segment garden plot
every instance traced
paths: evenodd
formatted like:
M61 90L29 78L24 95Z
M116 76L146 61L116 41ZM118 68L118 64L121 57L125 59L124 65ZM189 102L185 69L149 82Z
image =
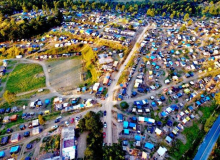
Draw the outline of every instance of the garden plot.
M57 90L58 91L65 91L72 90L79 86L79 84L81 84L83 80L81 78L81 70L82 72L81 64L81 60L78 58L73 58L75 59L59 60L55 60L49 61L47 62L49 75L49 79L51 86Z

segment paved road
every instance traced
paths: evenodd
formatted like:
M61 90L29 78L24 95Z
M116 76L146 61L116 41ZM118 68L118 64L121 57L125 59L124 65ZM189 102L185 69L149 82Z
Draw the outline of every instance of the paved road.
M112 114L111 112L113 104L113 93L117 86L117 83L119 78L121 74L125 68L125 66L129 61L132 56L135 52L137 48L137 46L136 44L140 43L143 39L143 37L146 31L148 30L149 26L150 25L146 26L142 32L139 36L133 48L129 54L127 58L120 68L118 72L115 76L114 79L115 79L112 83L108 90L108 97L103 104L104 109L107 111L106 121L107 125L107 133L106 138L107 144L112 144Z
M204 139L202 144L199 147L199 149L195 157L194 156L194 160L207 160L217 140L220 134L220 116L219 116L208 133Z

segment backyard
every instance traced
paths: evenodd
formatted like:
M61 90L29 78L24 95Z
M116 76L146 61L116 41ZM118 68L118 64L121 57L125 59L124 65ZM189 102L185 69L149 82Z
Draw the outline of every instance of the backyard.
M45 87L45 77L43 72L43 68L40 65L36 64L18 64L13 71L13 72L10 73L9 76L6 86L6 90L10 91L8 92L19 93L24 92L36 89L43 87Z

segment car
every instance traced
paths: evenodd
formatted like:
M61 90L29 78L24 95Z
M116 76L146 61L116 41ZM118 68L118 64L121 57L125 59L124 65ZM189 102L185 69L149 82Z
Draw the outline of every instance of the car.
M70 122L71 124L75 122L73 121L76 119L72 118Z
M32 123L32 122L28 124L28 128L33 128Z
M12 108L7 108L5 112L8 113L10 113L11 109Z
M21 129L19 130L25 130L26 128L27 127L23 124L22 125L21 124L19 128Z
M110 86L112 81L110 80L107 85Z
M65 121L65 125L68 126L69 126L69 122L67 121Z
M107 98L108 97L108 93L104 96Z
M106 136L106 133L104 131L103 133L103 138L107 137Z
M25 131L27 132L24 132L23 136L24 134L24 137L29 137L30 135L30 131Z
M59 116L55 119L60 119L58 120L62 119L62 116Z
M93 94L93 91L91 91L90 94Z
M107 124L108 123L104 122L104 128L107 128Z
M13 129L9 128L8 128L6 132L8 133L12 133L13 131Z
M55 125L51 127L51 130L54 130L58 128L60 126L57 125Z
M76 121L79 121L80 118L78 117L76 117Z
M55 119L54 123L56 123L60 122L60 119Z
M23 113L22 115L22 119L26 118L27 117L27 113Z
M105 110L104 112L104 116L106 116L107 112Z
M4 136L6 137L2 137L1 140L1 145L6 145L9 141L9 136Z
M29 149L27 150L32 149L33 145L30 143L26 145L26 149Z

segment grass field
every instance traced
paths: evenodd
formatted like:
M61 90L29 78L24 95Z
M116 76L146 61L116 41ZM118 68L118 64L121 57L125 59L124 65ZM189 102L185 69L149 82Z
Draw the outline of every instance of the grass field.
M9 77L6 86L6 90L9 90L10 92L19 93L29 91L35 89L42 88L40 87L45 87L45 77L43 72L43 68L40 65L36 64L18 64L15 68L12 73L9 74Z

